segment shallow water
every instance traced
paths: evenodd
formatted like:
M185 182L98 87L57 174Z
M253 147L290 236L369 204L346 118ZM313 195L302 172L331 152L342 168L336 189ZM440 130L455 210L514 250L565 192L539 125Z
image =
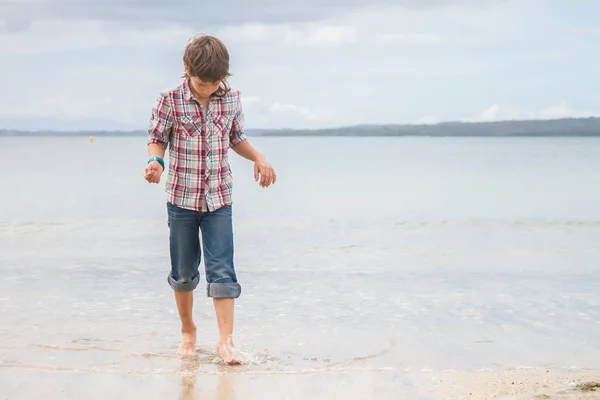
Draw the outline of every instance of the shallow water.
M552 366L600 368L600 141L596 139L346 139L257 138L252 141L272 159L280 181L268 190L258 188L252 180L251 165L232 154L235 183L236 266L243 289L236 310L235 341L248 365L232 369L215 362L216 322L203 286L196 293L195 315L199 330L199 357L183 362L173 356L178 346L178 319L166 278L169 262L163 186L147 185L141 177L145 155L144 138L99 138L91 145L86 138L0 138L6 154L0 213L0 312L0 397L29 398L36 391L25 383L32 379L50 383L58 373L93 385L103 381L97 375L122 377L128 384L112 380L115 393L133 385L149 392L144 398L165 398L159 393L216 396L220 383L233 399L252 381L266 390L259 396L239 398L305 398L325 393L322 398L369 398L370 388L380 386L382 398L395 398L400 393L419 398L408 371L455 369L471 370L499 366ZM204 383L191 390L188 375ZM73 398L86 392L73 387Z

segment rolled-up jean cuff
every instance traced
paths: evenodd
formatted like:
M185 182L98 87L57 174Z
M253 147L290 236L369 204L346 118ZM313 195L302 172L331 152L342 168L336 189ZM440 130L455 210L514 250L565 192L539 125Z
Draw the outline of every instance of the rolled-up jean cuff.
M221 283L218 282L214 283L207 283L207 296L214 298L238 298L241 294L241 287L239 283Z
M190 292L194 290L195 290L199 283L199 275L195 276L190 282L180 283L175 280L170 276L168 276L168 282L172 289L177 292Z

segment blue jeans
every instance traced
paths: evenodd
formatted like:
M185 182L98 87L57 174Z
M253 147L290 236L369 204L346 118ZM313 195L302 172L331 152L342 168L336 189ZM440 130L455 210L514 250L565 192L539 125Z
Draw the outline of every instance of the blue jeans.
M201 231L207 287L207 296L215 298L238 298L241 293L241 287L237 281L234 265L234 253L232 215L232 205L222 207L212 212L202 212L184 209L167 202L171 266L168 282L174 291L183 292L194 291L199 283L199 267L201 260L200 231Z

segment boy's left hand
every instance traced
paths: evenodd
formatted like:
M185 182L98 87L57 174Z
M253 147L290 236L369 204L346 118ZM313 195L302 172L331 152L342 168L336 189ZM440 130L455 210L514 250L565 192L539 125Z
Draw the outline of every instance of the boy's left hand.
M276 180L276 174L274 170L263 156L255 161L254 166L254 177L256 182L260 181L259 183L261 187L266 188L270 186L271 184L275 184Z

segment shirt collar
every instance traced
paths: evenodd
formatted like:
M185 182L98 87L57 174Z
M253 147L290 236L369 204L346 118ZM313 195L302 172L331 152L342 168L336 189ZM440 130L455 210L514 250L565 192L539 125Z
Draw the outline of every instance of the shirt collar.
M183 96L186 101L197 101L193 95L190 86L188 79L184 79L182 86L182 90ZM212 96L210 97L209 103L211 104L221 99L220 97Z
M189 84L188 79L185 79L182 85L183 95L185 100L188 101L192 101L193 97Z

